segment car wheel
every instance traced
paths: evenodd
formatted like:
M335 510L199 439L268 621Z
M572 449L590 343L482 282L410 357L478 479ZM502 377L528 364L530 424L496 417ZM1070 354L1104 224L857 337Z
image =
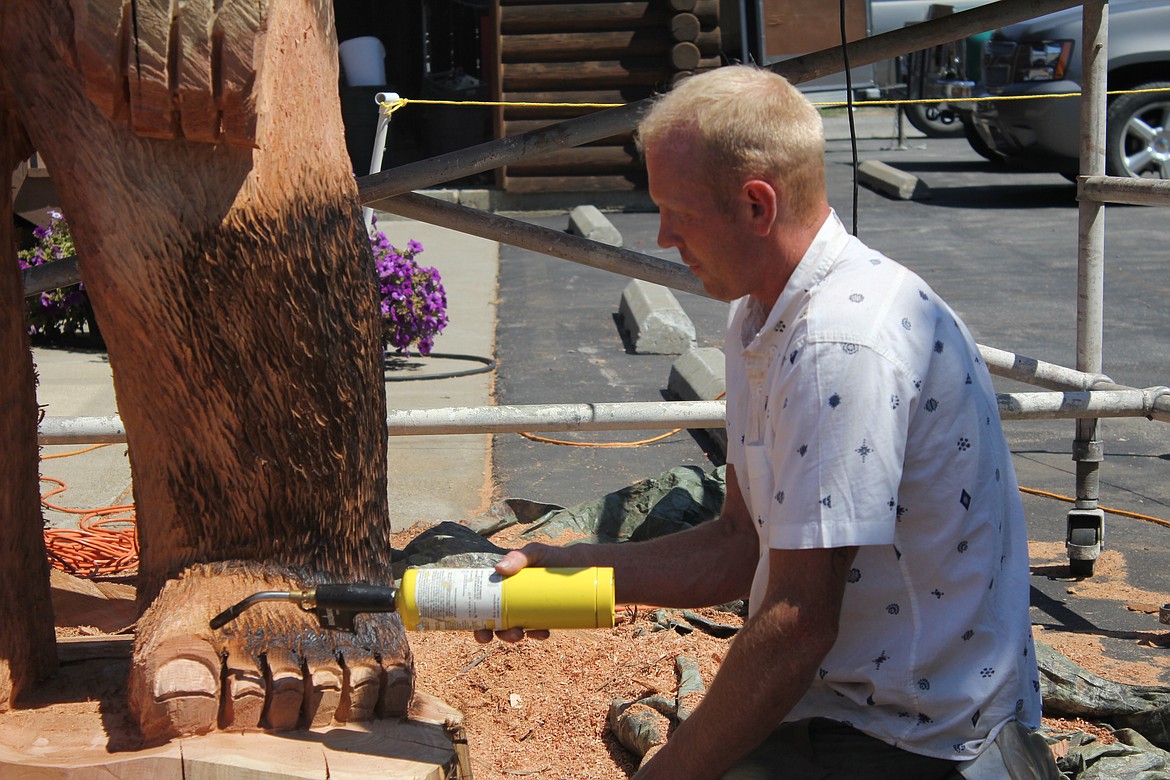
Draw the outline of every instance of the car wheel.
M1106 163L1108 171L1111 175L1124 177L1170 179L1170 82L1151 82L1136 87L1136 89L1163 89L1167 92L1128 94L1120 96L1110 104L1107 112Z
M937 105L916 103L904 106L904 113L910 124L928 137L937 138L953 138L962 137L964 132L962 125L955 113L947 111L940 111Z
M975 126L973 121L965 118L962 121L962 127L965 136L969 144L974 151L989 161L999 163L1005 161L1005 156L989 146L979 133Z

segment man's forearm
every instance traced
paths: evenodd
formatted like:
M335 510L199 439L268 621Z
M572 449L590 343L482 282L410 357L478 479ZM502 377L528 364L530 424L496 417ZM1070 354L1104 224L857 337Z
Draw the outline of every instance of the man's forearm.
M687 530L648 541L610 544L581 544L562 547L544 547L533 565L548 566L612 566L615 571L615 585L618 603L640 603L661 606L693 607L722 603L746 596L758 559L758 541L754 532L745 535L726 517Z

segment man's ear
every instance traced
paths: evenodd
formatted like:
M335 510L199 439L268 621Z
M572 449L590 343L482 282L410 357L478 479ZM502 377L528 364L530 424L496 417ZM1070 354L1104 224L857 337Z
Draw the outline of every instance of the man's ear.
M752 179L745 182L741 190L741 201L746 211L750 223L758 235L764 235L768 233L779 216L780 202L780 194L772 184L760 179Z

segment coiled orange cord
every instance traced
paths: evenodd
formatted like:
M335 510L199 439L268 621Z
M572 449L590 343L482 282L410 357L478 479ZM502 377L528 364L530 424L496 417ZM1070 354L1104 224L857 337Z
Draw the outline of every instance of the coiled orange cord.
M41 496L41 505L51 510L80 516L77 529L48 528L44 530L44 541L50 565L61 571L78 576L87 577L110 575L127 572L138 568L139 548L133 504L128 504L81 510L50 503L49 499L64 492L68 488L62 480L41 476L41 481L57 485ZM105 445L96 445L79 451L42 456L42 460L71 456L91 451Z

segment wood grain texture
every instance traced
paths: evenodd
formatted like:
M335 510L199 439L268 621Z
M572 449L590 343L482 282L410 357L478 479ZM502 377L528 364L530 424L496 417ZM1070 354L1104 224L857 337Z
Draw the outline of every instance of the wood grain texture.
M85 95L107 118L127 122L130 108L126 73L133 25L133 0L72 0L69 4L73 19L73 42L77 65L83 79Z
M55 669L56 661L46 553L43 538L38 477L37 412L34 371L27 334L22 279L14 251L13 221L7 217L0 219L0 410L0 539L0 711L6 710L39 678ZM24 128L14 115L12 97L0 79L0 173L6 181L20 161L30 156L32 149ZM0 189L0 215L12 213L12 191L6 182Z
M216 94L218 90L216 60L218 55L213 33L215 24L214 0L178 0L178 11L174 24L175 33L171 60L175 65L176 72L170 77L173 83L182 136L188 140L211 143L218 141L221 133L221 115Z
M106 746L110 730L121 728L115 721L106 726L98 709L70 708L59 713L51 730L46 730L23 713L0 715L0 776L32 780L90 780L96 776L113 780L176 780L195 777L222 780L287 780L291 778L316 778L320 780L363 780L374 777L390 780L469 780L471 776L462 738L462 715L442 702L422 694L406 719L302 730L280 735L223 732L174 740L162 746L110 752Z
M133 28L127 65L127 75L132 127L142 137L170 139L177 135L177 114L171 87L168 60L170 54L172 21L170 0L135 0Z

